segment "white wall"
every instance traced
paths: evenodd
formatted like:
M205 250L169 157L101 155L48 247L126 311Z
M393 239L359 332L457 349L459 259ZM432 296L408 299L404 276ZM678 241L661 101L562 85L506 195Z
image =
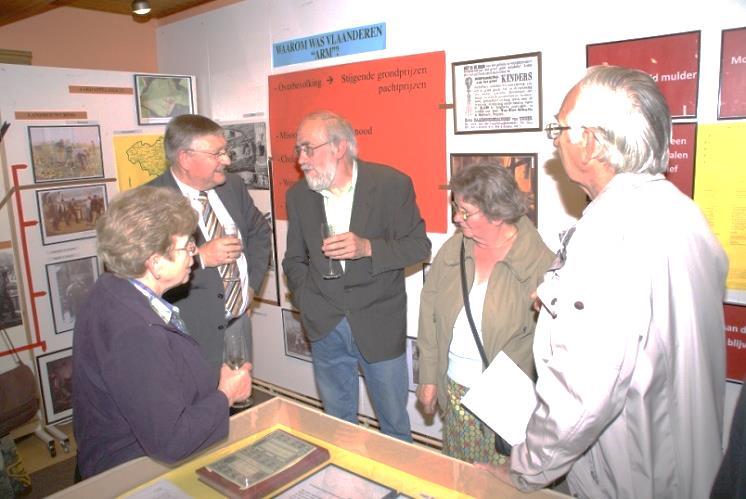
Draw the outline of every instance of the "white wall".
M510 3L491 0L467 0L455 2L417 0L362 2L339 0L248 0L157 29L159 72L197 75L199 108L207 115L221 121L236 120L249 113L261 113L267 118L267 75L337 64L439 50L446 50L446 63L536 51L542 51L544 122L548 122L557 111L567 90L581 77L585 67L585 44L700 30L701 36L698 124L716 122L721 29L746 26L746 4L743 0L679 1L629 0L625 2L604 2L585 0L558 2L531 0ZM539 231L553 250L557 244L557 233L571 225L582 209L585 195L567 182L550 142L540 133L454 135L450 115L447 121L447 152L538 152L540 169L538 185ZM276 42L335 30L381 22L387 23L387 50L271 69L271 44ZM284 356L281 319L276 307L263 305L254 317L255 375L315 397L309 364ZM418 285L410 279L410 335L416 335L412 327L418 300ZM740 389L740 385L729 383L726 402L727 422ZM279 260L284 254L286 222L276 222ZM412 410L414 429L437 435L440 426L426 426ZM433 234L434 254L446 236ZM451 97L450 71L446 71L446 96ZM447 168L448 158L443 158L443 168ZM363 410L371 411L366 400Z

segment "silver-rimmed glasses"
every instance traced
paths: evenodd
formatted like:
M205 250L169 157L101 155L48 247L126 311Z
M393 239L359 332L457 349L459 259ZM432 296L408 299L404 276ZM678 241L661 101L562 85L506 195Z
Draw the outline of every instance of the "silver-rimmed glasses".
M563 126L558 123L554 122L547 125L544 129L546 133L548 139L553 140L557 139L560 135L563 130L568 130L572 127L568 126Z
M455 201L451 201L451 204L454 216L457 214L459 214L464 222L467 222L469 218L474 216L480 213L480 209L470 213L465 210L458 205Z
M214 152L202 150L188 149L186 149L186 151L205 154L211 156L216 159L220 159L222 157L229 157L229 156L228 152L224 149Z
M320 144L313 146L307 143L296 145L294 148L294 150L296 157L300 157L301 153L305 153L308 158L312 157L315 150L325 145L330 144L331 141L327 141Z
M191 256L195 256L197 253L197 246L195 240L191 237L186 244L185 247L181 248L174 248L174 251L183 251L187 252L187 254Z

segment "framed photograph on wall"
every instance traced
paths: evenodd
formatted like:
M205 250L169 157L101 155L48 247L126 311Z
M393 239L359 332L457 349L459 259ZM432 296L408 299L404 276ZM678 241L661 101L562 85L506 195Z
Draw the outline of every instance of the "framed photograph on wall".
M512 171L519 188L528 195L530 204L528 216L536 226L538 219L538 207L537 203L538 185L537 163L538 159L537 153L453 153L451 157L451 176L461 168L480 164L506 168Z
M263 284L256 296L254 300L274 305L280 305L279 296L279 284L277 264L277 244L276 240L274 212L272 209L272 191L269 189L265 190L261 189L248 189L248 193L257 208L262 214L269 225L272 232L270 243L270 260Z
M243 180L247 188L255 190L270 190L270 176L266 142L266 123L261 122L257 123L236 123L223 125L227 142L226 148L232 163L226 167L226 171L238 174Z
M0 241L0 327L5 328L10 328L22 324L21 303L20 305L19 289L15 267L15 260L12 245L10 241Z
M167 124L173 117L194 112L194 105L192 85L192 80L191 76L134 74L137 116L139 125L146 125Z
M95 178L104 178L100 132L100 127L96 125L66 125L64 126L28 126L28 132L31 155L32 169L35 183L52 182L64 180Z
M72 347L42 355L36 357L40 385L46 422L48 425L68 419L72 416Z
M282 309L282 314L285 350L286 355L292 357L310 362L312 362L310 342L301 321L300 312L288 309Z
M721 49L720 82L718 108L718 120L733 119L741 119L746 118L746 66L744 58L746 51L746 27L722 30Z
M456 134L531 131L541 131L542 124L541 52L522 54L452 63L452 73L454 130Z
M105 184L96 185L42 190L36 191L42 241L43 246L69 241L95 237L95 226L98 219L105 211L107 204L107 197Z
M74 327L76 314L99 275L98 257L94 256L84 258L50 264L46 264L46 271L52 315L56 334L71 331Z
M606 64L634 68L647 72L656 81L668 104L673 118L696 118L699 75L700 47L700 31L692 31L644 38L614 41L587 45L586 50L587 67Z

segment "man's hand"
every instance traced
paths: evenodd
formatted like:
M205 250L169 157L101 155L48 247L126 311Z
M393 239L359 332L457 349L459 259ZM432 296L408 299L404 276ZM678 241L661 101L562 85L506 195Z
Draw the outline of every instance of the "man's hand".
M338 260L353 260L365 257L369 257L372 255L370 242L368 239L362 238L351 232L335 235L323 240L322 245L322 251L327 258Z
M437 390L435 384L422 384L417 387L416 393L418 401L421 405L425 414L430 415L434 413L437 400Z
M237 236L227 236L214 239L206 243L199 247L199 256L204 267L214 267L235 262L240 256L243 248L241 241Z
M541 300L538 296L536 291L533 291L530 295L529 297L532 301L533 302L532 306L535 311L540 312L542 304Z
M483 463L475 463L474 465L476 468L489 473L493 475L498 478L502 482L507 484L514 488L516 488L512 481L510 477L510 460L508 459L505 463L495 466L491 464Z
M218 390L224 393L228 400L230 405L237 401L245 400L251 395L251 386L252 380L250 372L253 364L246 362L239 369L233 370L226 363L221 366Z

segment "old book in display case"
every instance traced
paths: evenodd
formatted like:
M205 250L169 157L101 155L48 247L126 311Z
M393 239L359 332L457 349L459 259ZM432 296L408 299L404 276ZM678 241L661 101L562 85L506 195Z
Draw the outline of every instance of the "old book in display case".
M328 450L284 431L278 429L231 454L196 470L199 479L227 496L235 498L263 497L291 482L312 469L329 460L330 455Z

